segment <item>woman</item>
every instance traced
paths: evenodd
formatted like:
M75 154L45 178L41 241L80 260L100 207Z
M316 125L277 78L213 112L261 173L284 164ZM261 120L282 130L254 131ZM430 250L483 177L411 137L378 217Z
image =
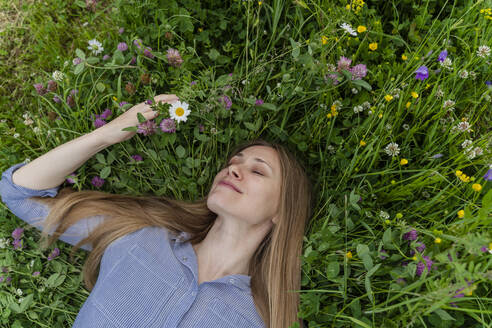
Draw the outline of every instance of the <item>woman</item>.
M73 192L70 187L57 192L66 177L99 151L111 145L131 138L136 132L121 130L138 124L137 113L141 113L148 121L157 115L143 102L135 106L106 125L56 148L29 163L18 163L3 173L0 185L2 200L15 215L42 230L42 248L48 247L58 238L73 245L71 256L80 247L90 252L83 268L84 283L91 292L75 320L73 327L261 327L286 328L296 322L299 300L302 241L311 206L311 186L305 171L292 155L281 146L259 140L239 146L230 155L224 167L218 172L206 197L194 202L176 200L165 197L120 195L97 191ZM159 95L153 100L171 103L179 99L174 95Z

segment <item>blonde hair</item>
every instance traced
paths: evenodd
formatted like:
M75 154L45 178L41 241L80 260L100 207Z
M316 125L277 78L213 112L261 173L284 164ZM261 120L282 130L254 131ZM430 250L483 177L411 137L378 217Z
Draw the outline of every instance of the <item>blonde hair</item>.
M148 226L164 227L175 233L183 231L190 233L189 241L193 245L203 240L215 221L216 215L207 208L207 197L191 202L173 199L163 196L133 196L86 190L75 192L68 186L59 191L56 197L32 197L32 199L50 206L50 211L44 222L41 237L41 248L46 249L73 224L82 219L92 216L103 215L105 219L88 236L73 246L70 255L72 262L75 251L85 244L92 244L92 249L84 264L82 273L85 286L90 291L95 284L99 273L99 265L103 254L107 246L118 238ZM280 162L282 179L279 212L279 220L262 241L250 261L251 290L257 311L268 328L286 328L296 322L303 326L302 320L297 319L301 273L301 257L303 238L308 220L311 215L311 183L303 167L289 151L281 145L258 139L238 145L231 153L223 167L228 163L230 158L245 148L257 145L270 147L277 151ZM48 232L57 226L56 230L48 237Z

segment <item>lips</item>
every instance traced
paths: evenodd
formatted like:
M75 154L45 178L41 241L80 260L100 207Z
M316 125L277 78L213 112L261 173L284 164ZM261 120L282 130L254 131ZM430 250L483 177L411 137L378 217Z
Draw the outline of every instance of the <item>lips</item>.
M220 185L224 185L229 187L235 190L236 192L241 193L242 193L235 185L230 182L223 180L219 182Z

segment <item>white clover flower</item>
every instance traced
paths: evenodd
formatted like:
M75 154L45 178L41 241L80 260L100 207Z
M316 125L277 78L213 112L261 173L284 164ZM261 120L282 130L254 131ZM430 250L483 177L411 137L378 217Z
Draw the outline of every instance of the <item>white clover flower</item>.
M17 138L21 135L18 133L14 133L13 137L16 138Z
M26 112L21 116L25 119L29 118L29 114L30 113Z
M392 125L388 123L385 125L385 127L387 130L391 130L392 129Z
M55 70L52 74L53 79L57 81L62 81L65 75L61 72L57 70Z
M466 150L463 152L466 156L467 154L468 159L470 159L470 160L476 157L476 154L474 150L472 149L468 149L470 150Z
M466 139L465 140L461 145L463 149L467 149L468 148L472 145L472 140Z
M171 118L178 122L182 122L181 121L185 122L186 121L188 116L191 112L188 108L189 104L185 102L177 101L173 103L169 109L169 113Z
M444 61L440 62L440 65L445 68L451 70L453 70L452 63L451 59L448 56Z
M326 63L328 71L333 72L337 71L336 70L336 66L330 63L328 63L327 65Z
M468 122L464 121L465 122L461 122L455 127L461 132L470 132L471 125Z
M408 128L410 128L408 124L404 124L402 125L403 129L408 130L410 129Z
M438 86L438 89L436 93L436 97L439 99L443 97L444 95L444 93L440 86Z
M0 238L0 249L6 248L6 247L8 243L8 241L4 238Z
M22 297L18 299L18 303L23 303L21 302L25 299L23 298Z
M489 56L491 51L489 47L485 45L481 45L483 46L479 46L479 47L476 54L478 54L476 55L482 58L485 58Z
M335 153L335 149L332 145L328 145L327 148L327 149L330 154L334 154Z
M368 101L366 101L361 105L365 108L363 109L368 109L372 106L371 105Z
M396 156L399 154L400 150L400 149L397 143L391 142L386 146L385 151L389 156Z
M355 106L353 109L354 113L358 113L363 112L364 108L362 106L358 105L359 106Z
M18 296L22 296L23 293L21 289L17 289L16 292L16 293Z
M357 34L353 28L352 28L350 24L346 23L342 23L340 27L345 30L345 31L353 36L357 36Z
M34 123L35 122L31 119L29 118L23 121L25 122L22 122L26 125L30 125Z
M381 210L379 214L380 217L384 220L389 219L390 215L386 212Z
M469 74L471 79L474 80L476 79L476 73L474 71L470 71Z
M40 128L36 126L37 127L33 127L33 132L37 134L40 132Z
M483 149L479 147L476 147L472 150L475 152L476 156L479 156L483 154Z
M100 53L104 50L101 43L95 39L93 39L88 41L89 45L86 49L91 50L94 55L98 55Z
M69 61L66 60L66 62L65 60L63 66L65 67L69 65Z
M358 92L359 91L355 88L352 88L351 91L353 94L357 94Z
M469 74L467 70L461 70L459 73L459 77L463 79L469 78L468 77Z
M450 108L452 108L455 104L455 102L451 100L447 100L445 101L444 101L443 105L443 109Z
M5 119L1 119L3 120L0 120L1 123L6 123L7 120Z

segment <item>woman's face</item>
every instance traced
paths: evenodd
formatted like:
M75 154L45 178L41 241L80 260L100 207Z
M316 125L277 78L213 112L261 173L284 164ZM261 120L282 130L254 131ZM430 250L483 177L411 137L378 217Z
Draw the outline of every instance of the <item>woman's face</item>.
M238 218L246 221L251 224L258 224L270 219L277 223L276 216L280 198L281 178L280 165L277 152L273 148L265 146L252 146L242 150L231 159L228 166L220 171L216 176L208 195L207 201L207 205L210 210L218 215Z

